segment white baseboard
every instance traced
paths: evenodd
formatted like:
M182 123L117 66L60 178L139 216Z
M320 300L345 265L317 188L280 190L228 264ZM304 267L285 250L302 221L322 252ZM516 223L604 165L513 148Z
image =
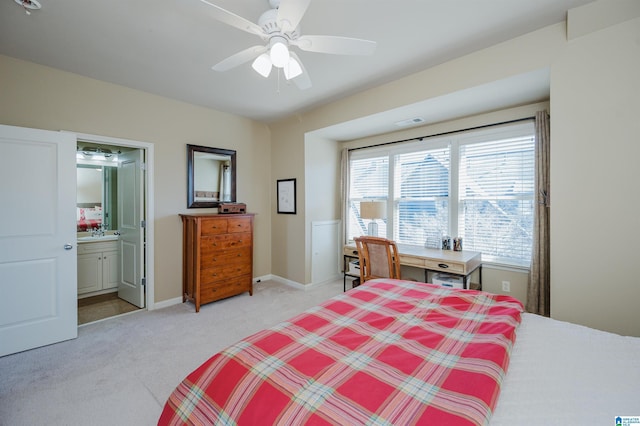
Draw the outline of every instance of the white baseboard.
M321 285L341 279L342 275L337 275L333 278L329 280L318 283L303 284L274 275L269 274L262 276L253 278L253 284L257 284L266 281L272 280L300 290L307 290L316 286ZM148 307L148 310L162 309L163 308L183 303L182 297L178 297L154 303L153 305Z
M149 310L161 309L167 307L183 303L183 299L182 297L178 297L176 298L170 299L154 303L153 306L149 306Z
M308 290L311 288L331 282L333 282L341 277L341 275L337 275L334 279L329 280L318 283L303 284L274 275L270 275L263 277L259 278L258 280L270 280L278 282L300 290Z

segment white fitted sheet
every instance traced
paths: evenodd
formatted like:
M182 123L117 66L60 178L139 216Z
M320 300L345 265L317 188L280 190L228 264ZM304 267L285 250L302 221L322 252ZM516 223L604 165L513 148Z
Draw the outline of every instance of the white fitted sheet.
M509 368L501 388L501 393L494 413L490 425L524 425L528 426L571 425L615 425L615 416L640 416L640 338L622 336L531 314L523 314L522 322L517 332L516 342L512 351Z

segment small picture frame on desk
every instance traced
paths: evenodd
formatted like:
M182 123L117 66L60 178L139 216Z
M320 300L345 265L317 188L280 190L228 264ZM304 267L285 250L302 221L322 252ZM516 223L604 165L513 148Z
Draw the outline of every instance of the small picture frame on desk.
M296 181L295 177L290 179L285 179L277 180L277 214L296 214Z

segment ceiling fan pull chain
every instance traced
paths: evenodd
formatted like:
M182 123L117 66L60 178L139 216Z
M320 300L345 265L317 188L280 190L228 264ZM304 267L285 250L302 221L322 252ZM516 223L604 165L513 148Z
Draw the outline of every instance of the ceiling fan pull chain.
M277 93L280 94L280 78L281 72L280 74L280 70L278 67L277 72Z

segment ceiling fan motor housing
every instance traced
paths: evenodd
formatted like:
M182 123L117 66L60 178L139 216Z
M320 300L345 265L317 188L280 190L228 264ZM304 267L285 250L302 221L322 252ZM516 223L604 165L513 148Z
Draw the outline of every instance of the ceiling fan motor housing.
M280 35L284 37L288 40L294 40L298 38L300 34L299 27L289 31L283 31L277 20L278 10L275 8L265 11L260 17L258 21L258 25L262 28L267 35Z

